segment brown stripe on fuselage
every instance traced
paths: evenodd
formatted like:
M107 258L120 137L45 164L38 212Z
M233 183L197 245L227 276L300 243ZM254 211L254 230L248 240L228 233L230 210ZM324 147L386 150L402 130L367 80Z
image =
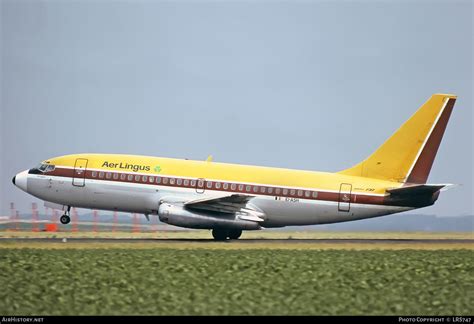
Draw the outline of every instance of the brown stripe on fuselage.
M385 196L379 196L361 195L353 194L354 199L352 200L351 198L351 203L367 204L382 205L388 205L386 204L385 203Z
M48 176L54 176L67 177L71 177L71 179L74 175L74 170L72 169L61 168L56 167L53 171L43 173L43 175Z
M295 189L280 187L237 183L222 181L204 180L204 187L198 187L198 183L199 179L190 179L176 178L171 176L151 175L106 171L86 170L85 175L85 179L99 181L112 181L116 182L144 184L159 186L218 191L242 194L301 199L339 202L339 192L332 192L310 189ZM389 205L386 196L379 196L354 193L350 194L350 203L378 205ZM74 170L66 168L56 167L55 170L45 173L42 175L74 178ZM156 182L156 177L160 177L160 181ZM153 182L150 182L150 177L154 178ZM272 193L268 192L271 187ZM249 186L250 191L246 191ZM227 184L226 189L223 188ZM231 188L235 185L235 189Z
M456 99L450 98L443 111L438 121L428 139L423 149L410 174L407 178L406 182L411 183L417 183L424 184L427 180L444 133L451 113L453 109Z

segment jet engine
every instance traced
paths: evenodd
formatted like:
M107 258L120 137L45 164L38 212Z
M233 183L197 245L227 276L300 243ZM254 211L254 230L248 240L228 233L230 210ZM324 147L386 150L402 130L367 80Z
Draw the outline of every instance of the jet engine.
M159 206L158 213L160 221L171 225L188 228L201 229L226 229L249 230L257 230L261 229L260 225L257 222L241 219L238 214L234 214L206 211L196 211L181 205L177 205L168 203L163 203Z

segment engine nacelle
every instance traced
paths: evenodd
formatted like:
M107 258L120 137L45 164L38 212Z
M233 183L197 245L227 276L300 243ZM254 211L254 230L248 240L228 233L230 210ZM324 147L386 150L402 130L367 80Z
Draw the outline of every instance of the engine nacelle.
M183 206L166 203L162 203L159 207L158 214L160 221L171 225L188 228L201 229L227 229L250 230L257 230L261 229L260 225L256 222L239 219L237 215L232 214L212 212L201 212L188 209Z

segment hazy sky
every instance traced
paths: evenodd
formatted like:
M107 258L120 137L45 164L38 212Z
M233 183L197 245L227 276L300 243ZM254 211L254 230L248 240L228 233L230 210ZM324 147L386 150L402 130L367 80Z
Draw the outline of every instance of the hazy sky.
M48 158L65 154L90 152L123 153L197 159L204 159L211 153L216 161L324 171L338 171L359 162L375 149L435 92L455 93L459 96L429 179L433 183L455 183L464 185L443 193L435 206L418 211L427 214L450 215L473 214L473 99L472 95L473 9L472 1L240 1L9 1L1 0L1 71L0 214L8 214L8 202L15 201L24 211L34 198L11 185L11 176Z

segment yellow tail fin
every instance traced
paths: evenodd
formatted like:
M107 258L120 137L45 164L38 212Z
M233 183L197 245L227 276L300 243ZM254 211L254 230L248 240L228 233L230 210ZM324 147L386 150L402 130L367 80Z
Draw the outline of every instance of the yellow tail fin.
M456 95L444 94L433 94L429 100L425 102L413 116L409 119L382 145L371 155L366 159L353 167L339 172L341 174L374 178L400 182L418 183L422 184L426 183L430 171L456 99Z

